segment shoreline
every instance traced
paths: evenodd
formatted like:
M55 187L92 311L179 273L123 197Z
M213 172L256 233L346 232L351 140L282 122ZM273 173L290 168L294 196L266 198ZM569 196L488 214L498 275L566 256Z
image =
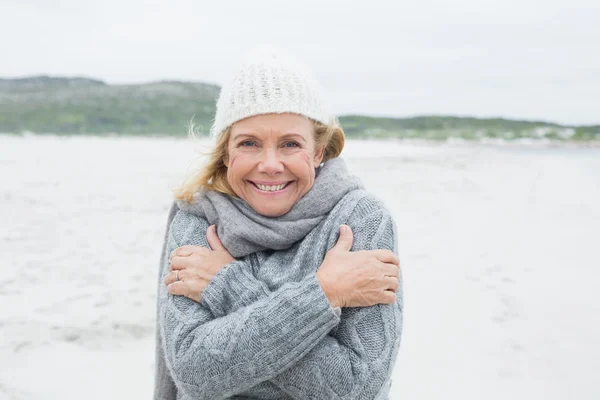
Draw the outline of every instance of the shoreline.
M539 148L600 148L600 140L562 140L539 138L500 139L496 138L465 139L453 137L442 140L419 138L362 138L346 137L347 142L367 142L378 143L385 142L435 147L464 147ZM14 133L0 132L0 137L10 138L31 139L57 138L64 139L84 139L95 140L99 139L148 140L160 140L187 141L192 140L202 143L208 143L212 141L209 137L205 136L194 139L184 136L175 136L160 134L153 135L149 134L144 135L128 134L68 134L46 133Z

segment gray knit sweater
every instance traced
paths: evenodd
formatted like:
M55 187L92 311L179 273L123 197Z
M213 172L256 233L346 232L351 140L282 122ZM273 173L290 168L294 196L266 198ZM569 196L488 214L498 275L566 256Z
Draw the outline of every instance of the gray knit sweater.
M354 308L332 308L315 275L327 252L338 241L340 224L348 224L354 232L353 251L375 249L390 249L397 254L396 229L390 214L379 200L363 190L353 190L344 196L318 225L301 240L285 250L263 250L242 257L222 268L203 292L201 304L185 297L169 295L162 279L169 271L169 255L175 248L188 244L209 247L205 234L210 223L203 217L172 207L158 282L158 299L155 400L224 399L387 399L392 371L401 339L403 298L402 285L398 290L396 304Z

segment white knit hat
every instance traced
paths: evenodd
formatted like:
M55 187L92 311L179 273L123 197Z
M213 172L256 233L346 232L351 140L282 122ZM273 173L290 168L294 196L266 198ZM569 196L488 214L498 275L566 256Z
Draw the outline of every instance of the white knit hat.
M227 128L234 123L248 117L261 114L276 113L294 113L306 116L314 120L327 124L332 121L332 117L329 113L322 97L322 89L307 67L295 61L292 56L271 46L260 46L247 53L234 76L222 87L217 104L214 124L211 129L211 136L214 140Z

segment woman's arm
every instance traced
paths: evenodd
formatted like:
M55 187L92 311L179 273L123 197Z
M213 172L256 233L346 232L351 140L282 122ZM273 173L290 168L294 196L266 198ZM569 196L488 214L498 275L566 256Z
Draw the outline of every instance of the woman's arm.
M326 336L305 356L290 368L270 380L295 398L336 398L346 394L356 398L374 398L377 393L386 393L399 344L402 325L402 287L397 290L397 303L390 305L381 304L371 307L344 308L342 321L332 334ZM265 284L255 278L250 271L249 266L241 261L236 261L223 268L203 292L203 302L216 315L226 315L268 297L271 293ZM374 198L364 198L347 221L355 233L353 250L389 249L397 254L395 229L392 218ZM201 234L195 234L196 240L205 240ZM196 244L207 246L203 241Z
M390 378L395 362L401 339L403 316L403 298L402 279L396 294L396 302L392 304L379 304L369 307L342 308L341 323L324 339L296 364L271 380L292 397L298 399L386 399L391 382ZM395 224L389 214L383 209L376 210L376 200L366 198L357 208L348 223L354 232L354 242L353 251L381 249L388 249L398 254Z
M364 399L385 398L389 389L390 378L401 339L403 293L401 285L396 294L396 304L380 304L370 307L344 308L339 326L314 347L310 352L290 368L270 380L293 397L299 399L334 399L341 398ZM203 295L209 307L221 315L225 315L266 296L270 293L265 284L255 278L245 264L238 262L229 265L219 272L206 288ZM348 222L354 232L354 242L353 251L387 249L398 255L395 227L392 219L378 201L372 198L365 198L358 205Z
M215 318L207 308L185 297L168 295L166 285L159 285L158 314L159 333L162 340L166 363L173 376L177 389L192 398L224 398L245 391L261 382L272 378L298 361L319 342L339 323L339 311L334 310L313 273L299 282L287 283L278 290L247 306L220 318ZM166 253L163 257L162 276L168 274L168 253L184 244L201 245L195 232L208 227L199 227L200 220L183 212L178 212L169 230Z
M271 292L266 284L254 276L251 270L251 266L245 262L240 260L236 260L222 268L209 283L202 293L202 298L201 303L207 307L216 317L221 317L236 311L268 296Z

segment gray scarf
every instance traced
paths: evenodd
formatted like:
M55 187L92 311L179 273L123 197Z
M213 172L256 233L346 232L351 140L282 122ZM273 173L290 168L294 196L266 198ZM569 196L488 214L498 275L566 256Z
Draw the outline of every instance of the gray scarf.
M210 225L215 224L219 238L234 258L238 258L262 250L282 250L288 248L305 237L333 208L348 192L363 188L359 179L350 174L343 159L338 157L329 160L316 170L316 176L312 188L284 215L277 217L262 216L252 209L244 200L218 192L203 189L196 193L192 203L177 201L177 205L180 209L207 219Z

